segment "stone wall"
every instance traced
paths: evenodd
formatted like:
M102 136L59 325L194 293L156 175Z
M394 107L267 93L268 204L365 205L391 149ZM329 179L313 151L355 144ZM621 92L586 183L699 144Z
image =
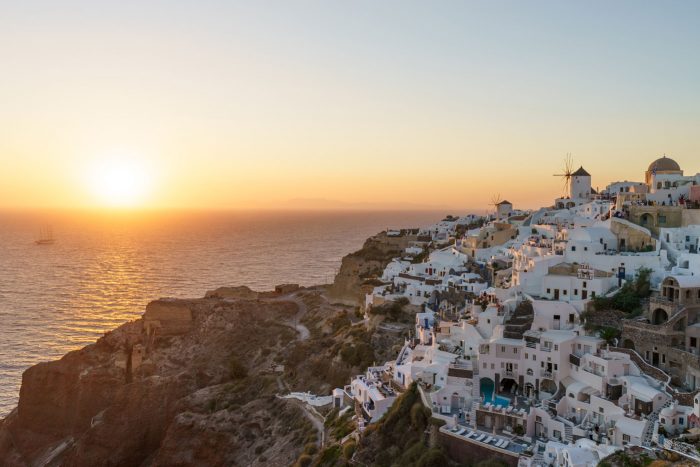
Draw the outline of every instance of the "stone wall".
M446 449L450 457L458 462L470 465L475 461L489 459L497 459L504 462L508 465L514 467L518 466L518 455L494 447L493 449L487 447L474 441L470 442L465 438L439 431L439 441Z
M191 330L192 326L192 314L190 309L183 304L167 300L157 300L148 304L145 312L143 316L144 327L147 335L151 336L155 335L159 337L181 335Z
M650 246L655 250L656 248L656 241L650 234L645 232L637 226L632 226L613 218L611 221L611 231L618 237L618 249L624 249L628 251L641 251Z

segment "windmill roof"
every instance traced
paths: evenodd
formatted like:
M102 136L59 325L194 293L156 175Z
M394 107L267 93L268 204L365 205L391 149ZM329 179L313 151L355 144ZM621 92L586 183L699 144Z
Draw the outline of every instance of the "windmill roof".
M577 170L570 175L574 176L590 176L590 175L581 165L578 170Z
M506 200L504 200L496 204L499 205L508 204L512 205L512 203Z

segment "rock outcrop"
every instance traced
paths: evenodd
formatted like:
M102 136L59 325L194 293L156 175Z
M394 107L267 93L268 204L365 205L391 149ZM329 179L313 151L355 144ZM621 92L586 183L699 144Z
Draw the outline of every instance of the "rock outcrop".
M400 256L405 249L418 239L417 232L402 231L401 235L389 236L383 232L367 239L361 249L344 257L339 271L329 291L330 296L337 300L355 304L362 303L365 294L371 290L373 286L369 284L364 284L366 279L380 276L387 265L393 258Z
M157 466L197 465L289 465L299 456L308 432L315 433L295 406L275 398L278 388L277 377L270 371L274 359L293 341L294 331L285 323L299 311L297 303L282 300L208 299L193 300L159 300L148 305L143 318L123 325L85 348L69 353L57 361L35 365L24 373L18 407L0 425L0 465L8 467L38 465L84 466L150 465Z

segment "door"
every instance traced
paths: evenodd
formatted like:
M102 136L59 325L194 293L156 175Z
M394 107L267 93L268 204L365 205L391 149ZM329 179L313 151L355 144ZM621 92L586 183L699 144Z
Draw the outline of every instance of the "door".
M588 293L588 291L586 290L582 290L582 298L583 300L587 299Z
M659 356L658 352L653 352L652 355L652 362L653 366L658 366L659 364Z
M554 300L559 300L559 289L554 289Z

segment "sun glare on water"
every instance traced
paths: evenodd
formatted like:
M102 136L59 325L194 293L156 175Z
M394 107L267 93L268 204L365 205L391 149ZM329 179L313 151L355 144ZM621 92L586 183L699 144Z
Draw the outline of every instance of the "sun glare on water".
M146 166L135 160L121 157L101 160L94 164L89 175L89 183L100 204L112 207L137 207L143 204L150 188L152 179Z

